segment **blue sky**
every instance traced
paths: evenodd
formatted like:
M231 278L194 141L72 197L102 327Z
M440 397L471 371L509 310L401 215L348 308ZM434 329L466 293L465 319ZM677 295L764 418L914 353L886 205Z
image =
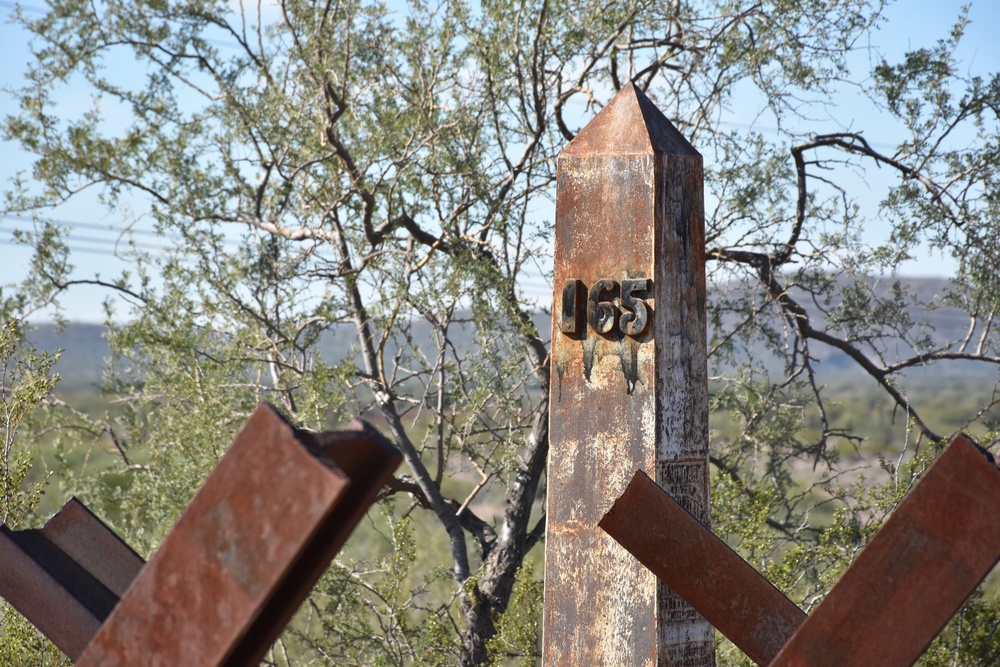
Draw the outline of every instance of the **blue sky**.
M113 277L126 266L115 257L117 234L112 228L121 228L128 215L120 211L108 212L92 201L82 199L69 207L64 207L51 217L76 224L70 238L78 277ZM911 48L927 46L946 36L964 3L956 0L906 0L890 5L886 12L888 22L872 38L873 50L892 60ZM968 73L986 75L1000 68L1000 41L995 34L1000 22L1000 2L978 0L972 3L969 14L972 22L967 29L960 55L962 65ZM14 2L0 0L0 62L4 63L0 83L4 88L17 87L28 61L29 45L27 35L7 19L13 10ZM863 104L845 94L844 100L837 100L830 117L831 131L848 127L862 128L870 140L884 139L886 149L896 136L897 128L872 124L869 112ZM25 274L29 253L11 243L11 230L29 226L29 221L12 217L0 219L0 285L16 282ZM66 316L72 320L98 321L102 319L101 303L107 294L99 288L78 288L64 304ZM11 143L1 143L0 178L6 191L8 181L17 171L30 169L31 158ZM951 260L929 254L902 267L905 275L947 275L955 269ZM153 250L164 242L141 231L134 236L136 243ZM532 297L541 302L548 301L544 280L531 281ZM9 93L0 93L0 115L6 115L16 109ZM39 12L45 4L41 0L20 3L29 12ZM872 228L871 239L885 238L889 231L883 228ZM737 126L741 123L741 116L734 113L730 121ZM859 61L859 72L867 64Z

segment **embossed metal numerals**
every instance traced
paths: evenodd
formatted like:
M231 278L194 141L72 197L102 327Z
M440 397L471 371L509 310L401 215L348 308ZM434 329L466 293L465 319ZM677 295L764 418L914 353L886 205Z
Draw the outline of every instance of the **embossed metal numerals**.
M587 292L585 308L580 297L585 288L581 280L568 280L563 287L560 317L560 331L569 334L582 333L584 315L591 330L603 335L613 335L616 331L634 337L642 336L651 321L652 309L647 300L650 295L652 281L648 278L618 280L602 279L595 282Z
M616 281L604 279L598 281L590 288L587 306L587 315L588 323L592 329L598 333L607 334L614 330L618 317L618 311L613 302L618 286Z

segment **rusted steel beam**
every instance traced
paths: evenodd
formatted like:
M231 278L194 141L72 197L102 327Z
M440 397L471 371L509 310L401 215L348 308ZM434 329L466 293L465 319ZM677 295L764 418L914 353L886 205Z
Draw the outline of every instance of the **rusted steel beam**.
M262 405L257 408L199 492L76 663L78 667L172 666L176 665L229 666L257 665L401 460L399 453L372 429L355 423L350 431L316 434L295 430L270 406Z
M714 630L694 610L596 526L637 468L654 471L655 480L701 521L708 525L708 434L702 158L640 90L630 83L582 130L558 157L554 261L555 297L551 354L552 364L543 647L543 662L549 667L589 664L706 667L714 664Z
M257 637L257 641L245 641L235 648L225 664L232 667L257 664L290 620L357 526L401 462L403 455L375 429L362 420L354 420L342 431L313 432L297 431L298 436L321 461L329 461L349 478L350 484L332 513L319 529L316 537L304 546L296 564L276 591L266 609L257 618L245 634L250 637Z
M82 566L118 598L122 596L144 565L144 561L132 548L110 529L80 501L74 497L67 501L63 508L48 521L41 532L65 553Z
M991 456L960 434L950 444L908 494L831 591L771 664L775 667L907 667L913 664L1000 558L1000 473Z
M84 568L70 558L44 537L40 530L11 531L5 526L0 526L0 594L61 650L72 658L79 655L118 601L117 597L86 572Z
M806 614L720 539L684 509L644 473L640 470L600 523L600 527L632 554L664 583L695 607L702 616L757 664L768 665L806 618Z
M76 659L100 627L143 564L142 559L79 501L73 498L39 530L12 531L5 526L0 526L0 594L71 659Z

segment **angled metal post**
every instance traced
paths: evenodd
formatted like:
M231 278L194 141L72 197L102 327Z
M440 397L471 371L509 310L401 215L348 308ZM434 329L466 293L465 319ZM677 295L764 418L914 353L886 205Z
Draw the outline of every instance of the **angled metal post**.
M118 598L122 596L146 563L130 546L109 528L82 502L73 496L45 525L41 532L54 544L83 567Z
M555 298L551 358L552 368L545 583L543 662L549 667L589 664L706 667L714 664L714 630L691 608L596 526L637 468L649 471L664 488L703 523L709 522L706 334L702 158L640 90L630 83L588 124L559 156L554 259Z
M272 408L264 404L257 408L201 489L77 661L77 667L108 667L197 665L211 667L258 664L402 459L399 453L372 428L357 422L347 431L315 434L294 429Z
M911 666L1000 559L1000 522L995 521L1000 504L1000 470L991 456L963 435L956 436L863 550L809 618L728 547L639 472L599 525L661 579L675 588L756 663L776 667L906 667Z
M600 527L632 554L659 579L685 598L717 629L758 665L768 665L806 618L806 614L712 532L687 512L640 470L600 523Z
M41 528L14 531L0 525L0 594L72 660L78 657L110 613L143 565L142 559L77 499L73 498Z
M961 434L955 438L907 495L825 598L791 638L773 662L771 667L908 667L914 663L1000 559L1000 471L990 455Z

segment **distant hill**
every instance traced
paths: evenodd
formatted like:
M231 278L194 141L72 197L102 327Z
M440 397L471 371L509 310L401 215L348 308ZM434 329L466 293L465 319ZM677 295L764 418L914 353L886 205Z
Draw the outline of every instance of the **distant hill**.
M916 308L907 309L914 326L906 332L913 340L925 336L930 344L920 351L926 352L930 349L961 341L968 335L969 317L961 308L939 305L935 308L927 311ZM951 381L966 379L978 381L998 379L998 368L993 365L971 361L949 360L945 363L914 367L904 372L907 378L931 381L942 378ZM810 345L810 353L817 363L813 366L819 374L821 382L844 382L861 377L862 373L856 362L846 354L832 347L813 341ZM952 287L951 280L942 278L901 278L903 291L912 293L920 303L940 303ZM915 356L918 350L893 337L881 342L884 364ZM808 310L814 327L819 328L825 325L820 310L804 290L792 288L790 295ZM781 361L761 343L752 352L755 359L772 372L781 371ZM875 279L873 293L882 298L891 293L893 279ZM739 319L735 314L723 318L723 329L734 326ZM823 304L829 311L839 305L839 299L833 298L829 304ZM864 354L872 356L872 348L861 348ZM981 332L981 328L975 332L974 340Z
M65 329L60 330L53 324L44 323L32 326L29 337L33 345L40 351L61 351L55 370L61 377L58 389L64 392L79 391L96 388L100 383L104 364L110 354L107 341L104 336L106 329L103 325L83 323L69 323Z
M33 327L30 334L33 344L40 350L63 350L56 369L62 378L60 389L65 392L90 389L99 385L103 368L109 355L104 326L95 324L71 323L61 332L53 324L40 324ZM934 342L961 340L966 335L969 321L959 308L942 307L928 313L910 313L917 325L926 329ZM986 364L951 361L945 364L911 370L910 377L932 380L980 380L997 378L998 370ZM856 364L844 354L822 345L814 344L813 349L824 382L844 382L860 376ZM322 356L329 361L341 359L353 351L355 338L352 325L340 325L327 333L321 341ZM945 292L950 284L946 279L919 278L906 280L906 288L926 301ZM456 329L455 343L458 350L469 351L475 348L474 333L470 324ZM414 322L410 334L415 340L428 339L433 335L428 322ZM548 316L539 313L534 320L547 340L550 327ZM766 367L778 370L777 359L768 353L755 351ZM892 358L912 355L913 349L890 350Z

